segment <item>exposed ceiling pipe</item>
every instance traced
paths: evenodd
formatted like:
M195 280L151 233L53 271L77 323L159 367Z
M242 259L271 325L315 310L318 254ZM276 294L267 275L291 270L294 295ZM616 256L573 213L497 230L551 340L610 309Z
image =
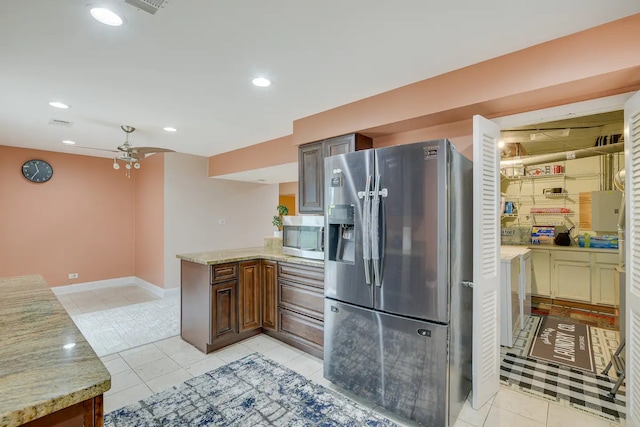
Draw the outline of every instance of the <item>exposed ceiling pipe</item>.
M517 159L504 160L500 162L500 166L513 166L517 165L528 166L546 163L590 157L604 154L620 152L624 150L624 144L620 141L619 143L570 151L524 157Z

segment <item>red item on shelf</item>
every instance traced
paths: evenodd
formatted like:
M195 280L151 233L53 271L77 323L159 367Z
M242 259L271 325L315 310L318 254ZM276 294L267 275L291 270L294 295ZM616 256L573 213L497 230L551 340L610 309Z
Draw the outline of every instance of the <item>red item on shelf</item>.
M532 207L530 211L532 213L570 213L571 211L570 209L566 208L546 208Z

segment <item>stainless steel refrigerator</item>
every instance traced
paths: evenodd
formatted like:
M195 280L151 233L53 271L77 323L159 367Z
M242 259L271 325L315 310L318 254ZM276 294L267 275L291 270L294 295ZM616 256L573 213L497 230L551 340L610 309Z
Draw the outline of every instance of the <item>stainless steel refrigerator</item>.
M424 425L436 427L453 425L471 388L472 308L472 191L472 163L457 152L447 139L362 151L325 158L325 240L324 377L333 383L391 411Z

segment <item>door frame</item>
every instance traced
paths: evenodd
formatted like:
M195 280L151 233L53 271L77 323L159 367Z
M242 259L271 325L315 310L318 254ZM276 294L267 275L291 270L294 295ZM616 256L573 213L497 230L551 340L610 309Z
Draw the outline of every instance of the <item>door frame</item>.
M621 110L624 110L624 106L627 100L638 92L634 90L630 92L616 95L583 101L521 113L510 115L497 117L485 116L500 126L500 129L504 129L561 120L578 117ZM499 216L498 211L495 216ZM502 357L499 353L498 358Z

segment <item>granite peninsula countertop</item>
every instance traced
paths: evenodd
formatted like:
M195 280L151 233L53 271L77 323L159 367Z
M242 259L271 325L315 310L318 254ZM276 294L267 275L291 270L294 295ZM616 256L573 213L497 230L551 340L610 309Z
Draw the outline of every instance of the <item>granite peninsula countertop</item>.
M12 427L17 426L102 394L111 388L111 376L44 280L40 275L16 276L0 279L0 426ZM65 344L76 343L72 348L64 348Z
M228 250L209 251L176 255L176 257L183 260L206 265L210 265L256 259L265 259L275 261L288 262L302 265L324 267L324 261L297 257L283 254L281 249L276 249L260 247L254 247L252 248L247 248Z

